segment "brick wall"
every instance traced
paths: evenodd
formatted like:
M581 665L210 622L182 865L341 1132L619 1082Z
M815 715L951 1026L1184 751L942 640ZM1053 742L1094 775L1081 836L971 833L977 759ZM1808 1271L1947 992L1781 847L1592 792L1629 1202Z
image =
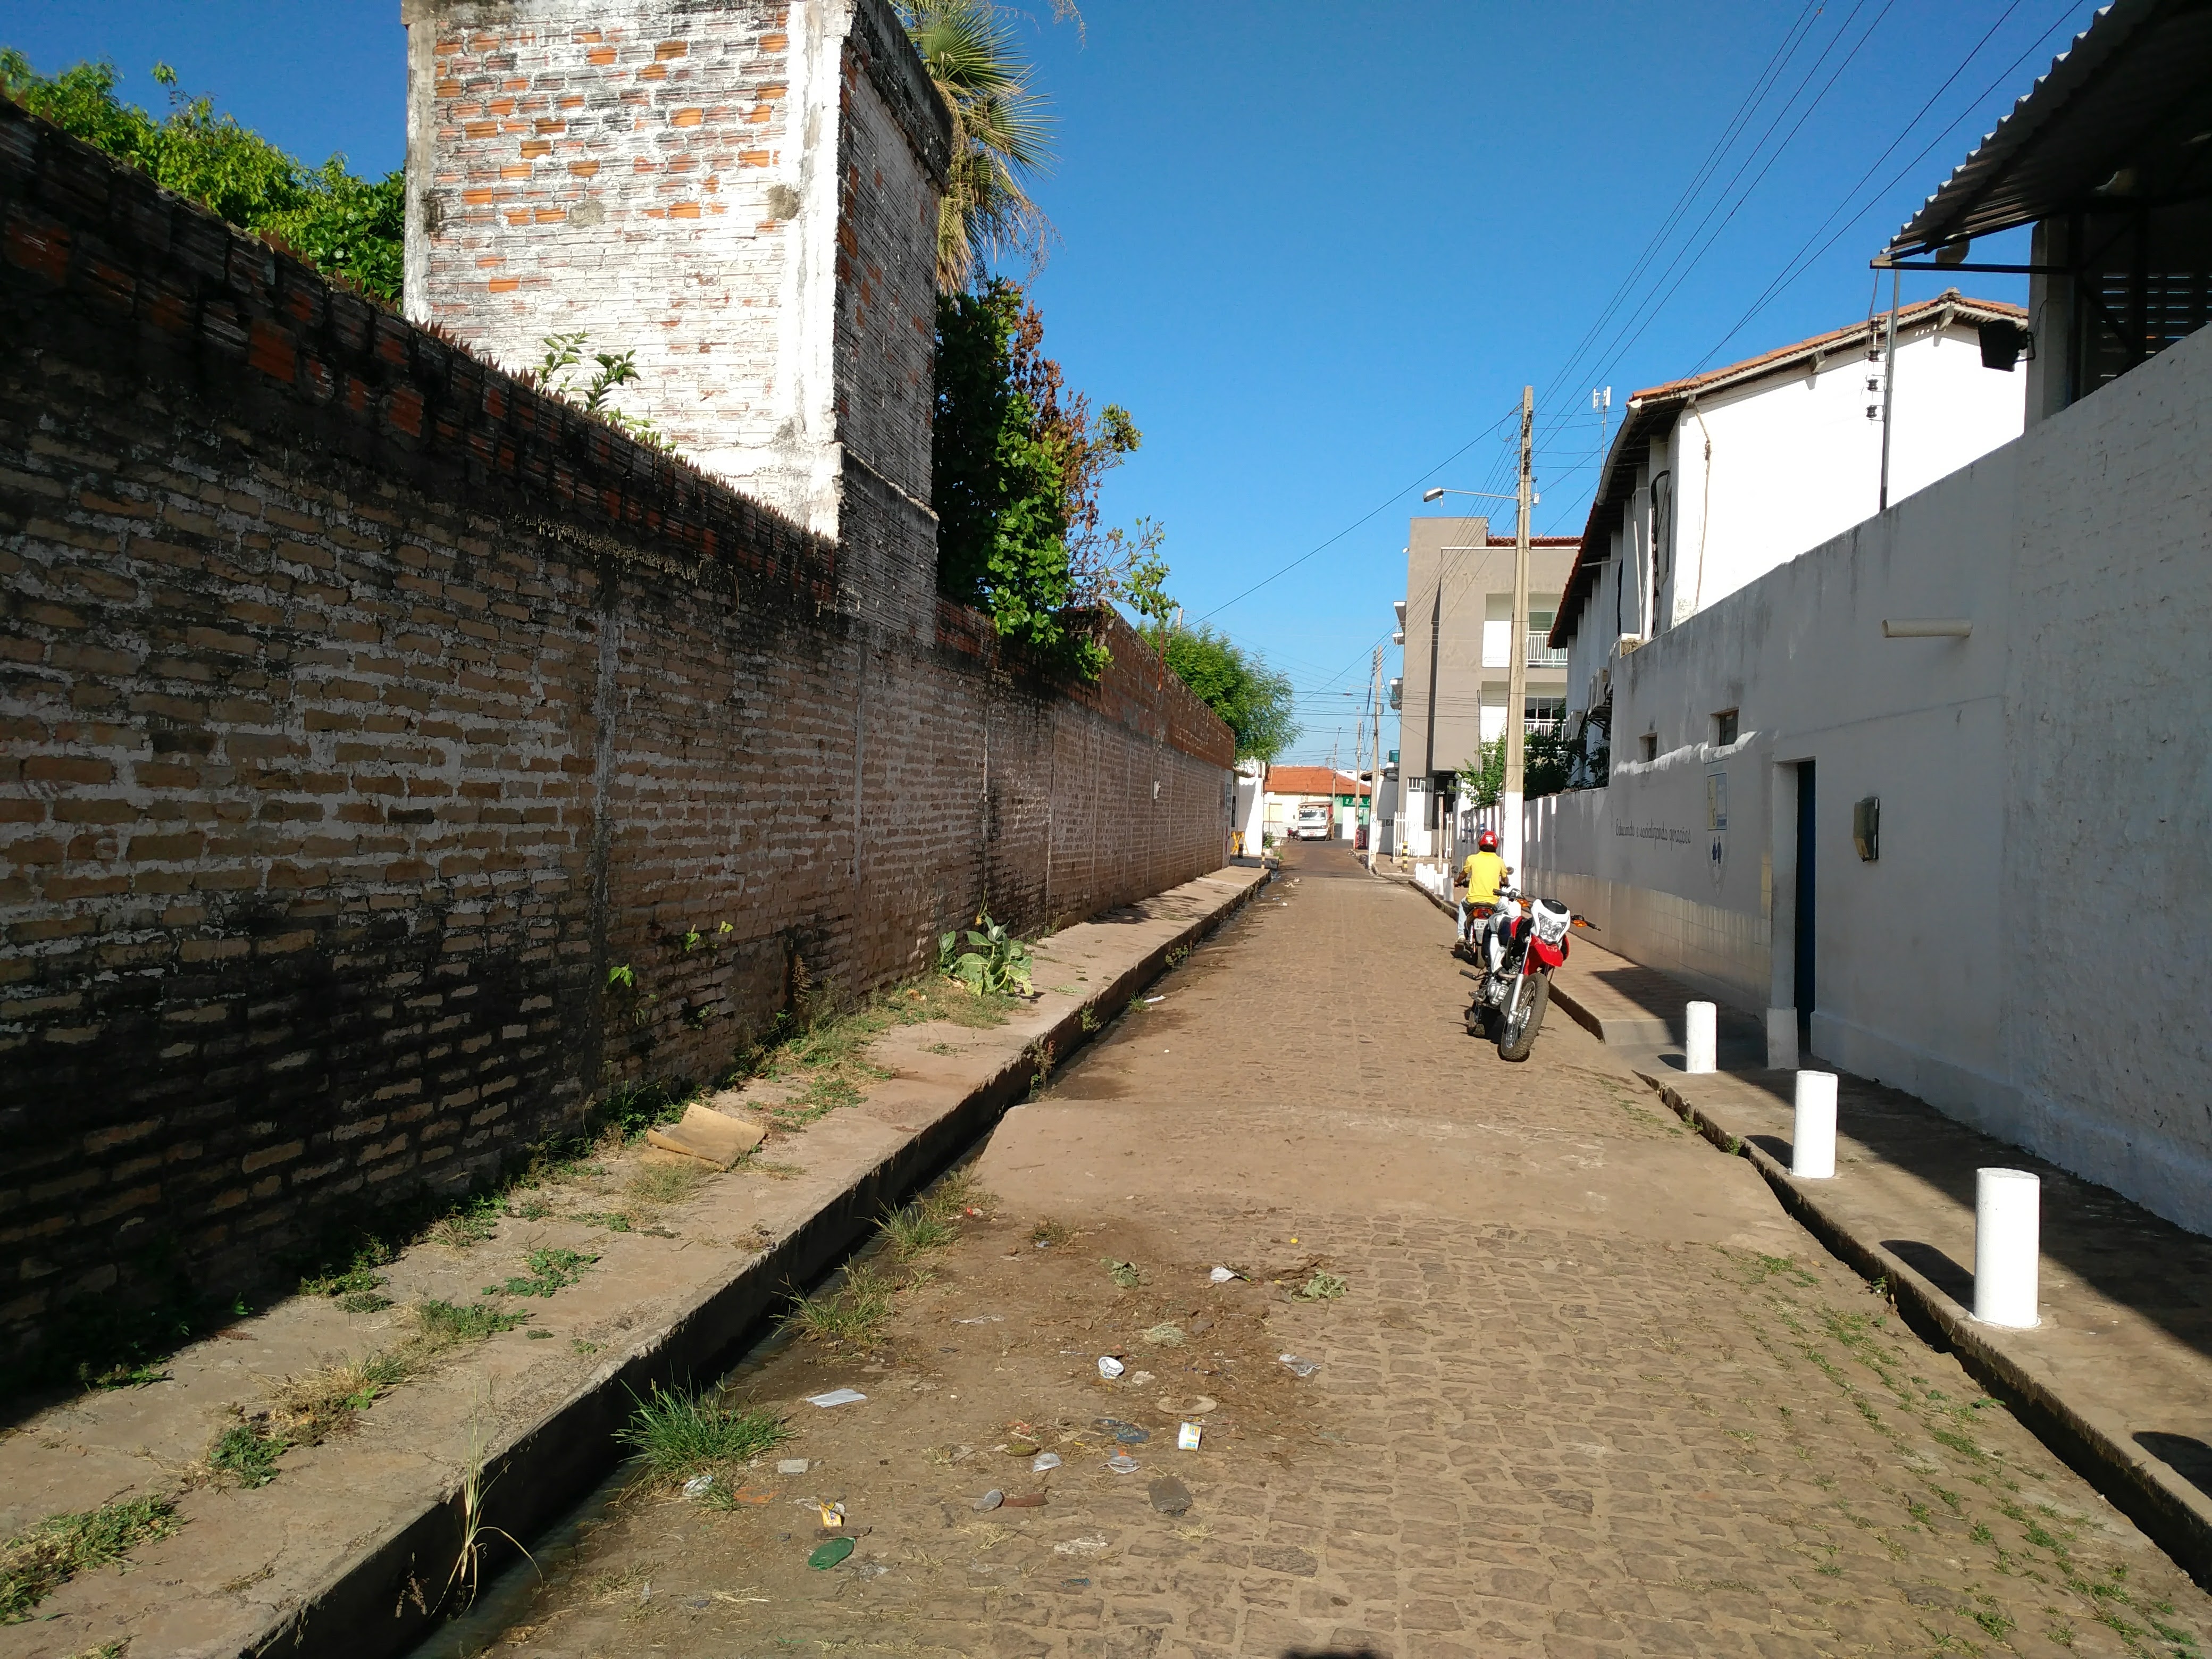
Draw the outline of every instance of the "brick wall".
M0 1333L20 1347L70 1298L130 1297L165 1255L210 1289L267 1284L282 1254L343 1209L462 1188L623 1079L710 1074L785 1002L794 963L855 992L920 966L936 933L980 902L1025 927L1097 911L1213 868L1223 856L1230 734L1116 622L1114 667L1097 687L1054 686L999 655L980 617L937 604L912 625L879 623L843 605L845 551L679 462L641 448L0 105ZM637 996L605 990L613 964L634 968Z
M444 325L484 356L514 366L538 362L548 335L585 330L593 349L635 350L641 379L616 395L623 410L653 419L704 469L846 546L842 605L886 625L926 623L934 574L929 472L937 197L949 153L949 120L886 0L410 0L408 314Z

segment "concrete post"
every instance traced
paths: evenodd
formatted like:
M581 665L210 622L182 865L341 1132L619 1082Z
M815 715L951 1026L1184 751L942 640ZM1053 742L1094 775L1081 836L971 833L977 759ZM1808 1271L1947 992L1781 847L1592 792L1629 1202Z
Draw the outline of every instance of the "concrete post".
M1717 1070L1717 1006L1711 1001L1691 1001L1685 1009L1685 1071L1691 1074L1711 1073Z
M1837 1125L1838 1078L1833 1073L1801 1070L1796 1072L1791 1170L1792 1176L1807 1179L1832 1179L1835 1173L1835 1142Z
M2023 1329L2039 1325L2039 1179L2029 1172L2002 1168L1985 1168L1977 1170L1974 1317L1983 1323Z

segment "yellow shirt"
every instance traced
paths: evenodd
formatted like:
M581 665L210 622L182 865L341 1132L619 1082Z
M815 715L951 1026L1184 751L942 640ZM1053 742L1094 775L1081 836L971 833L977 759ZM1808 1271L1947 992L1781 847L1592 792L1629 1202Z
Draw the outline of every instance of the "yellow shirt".
M1504 878L1505 866L1502 857L1497 853L1479 851L1465 859L1464 871L1468 890L1467 901L1468 904L1494 904L1497 890Z

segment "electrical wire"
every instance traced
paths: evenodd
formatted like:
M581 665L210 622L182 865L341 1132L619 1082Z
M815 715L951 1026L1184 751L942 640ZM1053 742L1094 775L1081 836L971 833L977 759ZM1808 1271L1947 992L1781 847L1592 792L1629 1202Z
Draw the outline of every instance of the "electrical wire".
M1665 291L1648 304L1632 331L1611 349L1611 356L1605 366L1595 378L1603 379L1607 376L1657 318L1718 239L1755 192L1773 166L1834 86L1837 81L1863 50L1871 36L1894 6L1896 0L1885 0L1881 10L1859 37L1857 41L1838 64L1811 101L1807 105L1782 141L1769 152L1759 172L1729 206L1720 222L1681 267L1680 274ZM1800 93L1826 60L1828 52L1839 43L1869 0L1861 0L1813 66L1796 90ZM1724 189L1721 200L1726 200L1742 174L1779 123L1781 118L1778 113L1776 121L1771 124ZM1717 201L1692 237L1692 242L1720 207ZM1683 252L1686 252L1690 244L1686 243Z
M1821 0L1808 0L1685 187L1597 318L1589 325L1543 391L1538 403L1547 402L1580 365L1583 356L1620 308L1686 213L1770 88L1799 47L1821 9Z
M1700 370L1765 307L1801 277L1857 224L1966 119L2046 43L2052 31L2064 24L2079 8L2071 3L1953 119L1938 131L1924 148L1878 188L1870 200L1815 249L1813 243L1856 197L1876 169L1906 140L1939 97L1957 82L2005 21L2017 11L2025 0L2014 0L1999 19L1837 204L1745 313L1698 363Z
M1374 507L1322 542L1196 619L1202 623L1269 585L1341 540L1401 500L1407 494L1489 435L1495 424L1483 429L1441 461L1424 471L1413 483L1396 490Z

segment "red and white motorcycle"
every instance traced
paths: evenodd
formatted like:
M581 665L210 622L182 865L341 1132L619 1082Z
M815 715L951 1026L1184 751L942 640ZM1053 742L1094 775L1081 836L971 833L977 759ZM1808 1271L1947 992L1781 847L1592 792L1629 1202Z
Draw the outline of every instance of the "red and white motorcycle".
M1572 913L1567 906L1545 898L1525 899L1516 889L1502 889L1493 915L1475 930L1474 953L1481 975L1465 1019L1469 1034L1496 1043L1502 1060L1525 1061L1534 1046L1550 996L1551 973L1567 959Z

